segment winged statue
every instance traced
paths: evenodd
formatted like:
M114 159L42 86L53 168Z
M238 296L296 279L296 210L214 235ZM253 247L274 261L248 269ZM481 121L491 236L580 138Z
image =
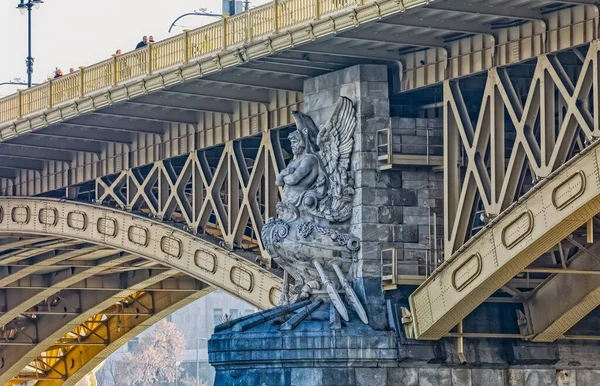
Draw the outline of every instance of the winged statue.
M282 199L276 206L278 217L269 219L262 229L262 240L266 250L272 258L285 272L282 293L282 303L299 301L312 297L324 297L331 301L344 320L349 320L346 304L341 300L340 293L345 293L347 304L352 307L364 323L368 325L368 318L348 278L360 246L360 240L348 233L348 222L352 214L352 198L354 194L354 181L351 169L351 158L354 146L354 135L357 124L356 112L351 99L340 97L330 118L320 130L309 116L300 112L293 113L297 129L289 135L293 156L291 161L276 178L276 184L284 189ZM294 284L289 286L289 275L293 278Z

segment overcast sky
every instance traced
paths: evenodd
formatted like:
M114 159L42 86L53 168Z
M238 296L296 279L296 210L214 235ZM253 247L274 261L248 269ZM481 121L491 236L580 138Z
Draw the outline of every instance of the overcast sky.
M125 52L134 48L143 35L153 35L157 41L182 32L182 27L173 28L172 33L168 34L169 25L180 15L201 8L205 8L213 13L221 13L221 0L46 0L39 9L33 9L33 20L32 55L35 59L33 78L34 83L41 83L58 67L66 74L71 67L90 65L110 57L118 48ZM27 15L21 15L16 7L20 0L0 0L0 83L19 77L26 81L27 33ZM190 16L180 20L177 24L192 28L213 22L216 18L195 16ZM0 97L15 92L18 87L8 86L0 86ZM264 0L253 0L250 7L268 2Z

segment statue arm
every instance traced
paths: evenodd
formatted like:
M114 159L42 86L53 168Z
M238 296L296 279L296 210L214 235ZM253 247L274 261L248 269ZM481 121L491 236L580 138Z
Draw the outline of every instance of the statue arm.
M283 177L284 183L290 185L295 185L299 183L303 179L311 172L313 167L313 163L307 161L309 160L304 160L298 168L297 168L291 173Z
M285 177L290 174L290 170L289 172L288 168L285 168L277 175L275 183L278 186L283 186L285 185L284 178Z

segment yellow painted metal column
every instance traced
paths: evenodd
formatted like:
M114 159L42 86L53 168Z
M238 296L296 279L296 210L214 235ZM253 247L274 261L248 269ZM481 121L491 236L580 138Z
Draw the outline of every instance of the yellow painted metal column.
M189 34L189 29L184 29L184 63L189 63L190 55L190 50L191 44Z
M50 109L53 105L53 80L52 78L48 78L48 105Z
M280 22L279 13L279 2L278 0L274 0L273 3L273 31L274 33L278 33L279 29L279 20Z
M113 55L113 66L112 64L113 70L113 85L115 86L118 84L120 76L119 78L119 76L120 70L119 72L120 64L118 59L118 55L114 54Z
M153 66L154 66L153 59L153 43L149 42L147 46L147 74L150 75L152 74Z
M21 118L22 118L24 109L23 96L23 91L24 90L20 89L18 91L18 117Z
M227 26L227 20L229 17L229 15L228 14L224 14L222 18L222 50L224 50L226 49L228 45Z
M85 88L85 68L84 66L80 66L79 68L80 72L80 80L79 78L80 86L79 84L80 88L79 93L80 93L80 97L82 97L84 96L86 91Z

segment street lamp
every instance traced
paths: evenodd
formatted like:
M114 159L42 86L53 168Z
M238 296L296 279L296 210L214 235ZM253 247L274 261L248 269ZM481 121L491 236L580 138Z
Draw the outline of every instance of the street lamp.
M176 371L175 380L175 386L177 386L178 385L178 381L179 375L177 371ZM176 370L177 370L177 367L182 363L179 361L177 361L175 362L176 366Z
M187 16L195 15L196 16L201 16L216 17L220 18L223 16L220 14L215 14L207 12L206 11L205 9L200 9L190 13L186 13L176 18L172 23L168 31L168 33L170 33L176 22L183 18Z
M43 2L42 0L21 0L17 7L22 14L28 13L28 56L26 60L28 80L27 85L29 87L31 87L31 81L33 70L33 65L34 59L31 55L31 20L32 22L31 13L32 9L34 6L37 10Z
M200 350L200 341L202 340L207 341L207 338L196 338L196 385L199 386L200 384L199 375L200 377L200 370L199 366L200 360L199 362L200 356L199 354Z

